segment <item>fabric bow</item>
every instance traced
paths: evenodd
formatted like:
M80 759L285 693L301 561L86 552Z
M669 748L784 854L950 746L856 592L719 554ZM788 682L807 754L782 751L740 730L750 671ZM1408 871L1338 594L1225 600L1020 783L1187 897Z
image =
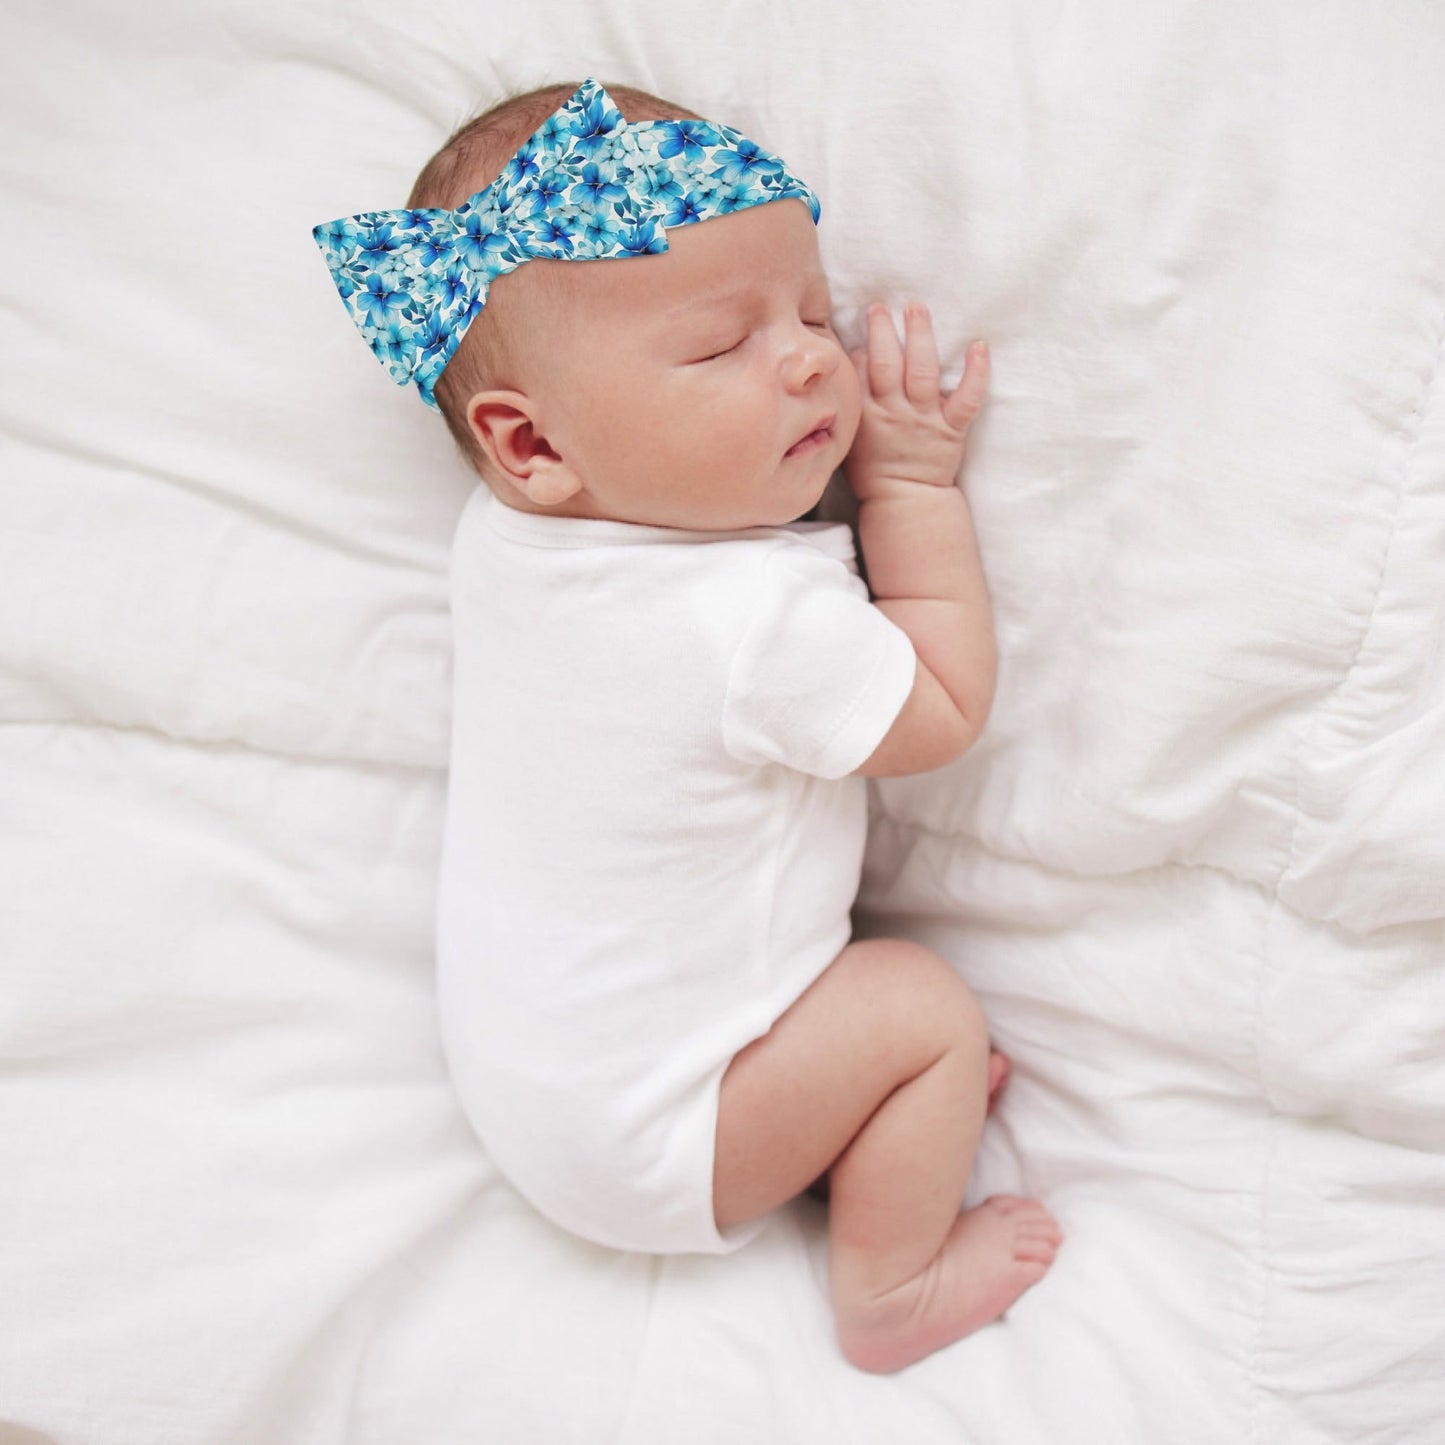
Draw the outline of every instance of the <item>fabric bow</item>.
M435 409L434 384L486 302L492 280L535 258L567 260L624 259L668 250L666 230L790 196L807 201L816 226L822 209L814 191L788 172L780 159L724 124L679 119L628 124L604 88L591 76L515 153L492 183L452 210L432 208L369 211L319 224L312 231L343 301L362 336L398 384L415 383L424 402Z

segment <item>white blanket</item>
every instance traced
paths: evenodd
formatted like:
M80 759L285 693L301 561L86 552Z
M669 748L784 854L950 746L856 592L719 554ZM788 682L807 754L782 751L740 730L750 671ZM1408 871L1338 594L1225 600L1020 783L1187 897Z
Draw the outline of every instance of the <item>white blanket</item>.
M529 0L525 3L17 0L1 48L0 303L0 1441L7 1445L864 1445L1428 1442L1445 1438L1445 12L1427 3L860 3ZM869 299L929 301L951 379L971 335L991 340L994 382L967 469L1001 640L999 695L984 741L950 770L880 786L859 924L937 945L975 985L1016 1071L986 1137L974 1194L1024 1187L1046 1199L1068 1236L1053 1272L999 1323L889 1379L851 1371L830 1338L820 1205L792 1205L735 1257L657 1259L588 1247L544 1224L499 1179L460 1114L438 1050L431 944L450 699L445 562L471 482L437 418L389 381L355 334L309 235L318 220L404 202L417 167L458 123L504 91L589 75L666 94L775 148L822 196L820 239L849 346Z

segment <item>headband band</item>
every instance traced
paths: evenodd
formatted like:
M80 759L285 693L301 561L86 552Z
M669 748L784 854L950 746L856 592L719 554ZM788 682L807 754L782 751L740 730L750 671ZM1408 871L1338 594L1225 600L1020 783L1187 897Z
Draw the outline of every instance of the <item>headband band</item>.
M668 250L667 230L783 198L805 200L817 225L821 205L812 190L786 170L781 160L725 124L678 119L627 124L608 93L591 77L516 152L493 182L453 210L431 208L370 211L320 224L311 230L349 314L372 350L398 384L415 383L423 400L435 409L434 383L486 302L491 281L536 257L574 261L638 257Z

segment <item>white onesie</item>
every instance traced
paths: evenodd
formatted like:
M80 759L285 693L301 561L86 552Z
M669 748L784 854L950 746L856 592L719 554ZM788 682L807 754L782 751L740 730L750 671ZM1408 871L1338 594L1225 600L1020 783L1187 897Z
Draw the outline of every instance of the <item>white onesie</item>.
M469 499L458 524L451 567L454 667L451 767L438 899L438 993L443 1046L465 1113L499 1168L537 1210L571 1232L620 1250L727 1252L754 1236L760 1221L720 1234L710 1206L719 1081L735 1053L765 1032L848 943L866 829L866 781L853 775L885 735L913 687L916 659L908 636L868 601L847 526L815 522L720 533L521 513L481 488Z

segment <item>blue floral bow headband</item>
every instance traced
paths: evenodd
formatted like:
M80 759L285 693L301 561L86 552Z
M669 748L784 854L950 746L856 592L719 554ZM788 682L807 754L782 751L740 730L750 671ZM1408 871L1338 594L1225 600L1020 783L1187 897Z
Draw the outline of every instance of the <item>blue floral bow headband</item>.
M414 381L423 400L435 409L435 382L486 302L491 281L534 258L586 260L636 257L668 250L666 230L786 197L805 200L817 225L821 207L813 191L787 171L780 159L725 125L708 121L672 120L627 124L603 87L591 77L521 146L492 183L453 210L429 208L370 211L316 225L312 232L354 324L398 385Z

